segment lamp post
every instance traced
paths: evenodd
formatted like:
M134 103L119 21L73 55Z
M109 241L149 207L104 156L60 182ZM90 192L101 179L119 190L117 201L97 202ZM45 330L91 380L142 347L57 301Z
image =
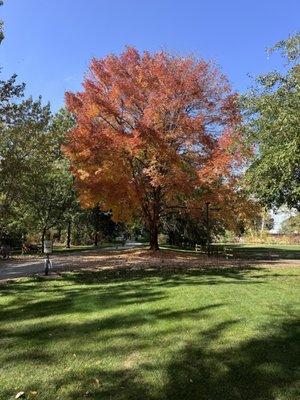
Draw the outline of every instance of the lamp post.
M206 235L207 233L206 242L206 246L207 254L209 257L210 253L210 228L209 213L209 209L210 203L208 200L205 204L206 218L206 228L207 230Z
M211 204L208 200L205 204L206 228L207 231L206 244L207 255L210 256L210 249L211 237L210 226L209 211L218 211L221 209L216 207L215 208L211 208L210 205Z
M52 253L53 249L53 245L51 240L45 240L44 243L44 250L45 258L44 262L45 268L45 275L49 275L49 271L52 267L52 262L50 259L50 254Z

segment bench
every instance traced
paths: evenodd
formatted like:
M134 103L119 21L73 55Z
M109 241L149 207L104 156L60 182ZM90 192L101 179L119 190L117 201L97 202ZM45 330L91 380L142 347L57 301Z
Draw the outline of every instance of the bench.
M116 239L115 237L114 243L116 247L117 250L119 245L120 246L124 247L126 243L126 239L123 237L117 237Z
M227 259L233 258L234 256L232 249L225 246L214 248L213 246L210 246L210 249L209 254L213 256L219 257L224 257ZM195 252L203 252L203 246L196 244L195 247Z
M28 243L24 243L22 246L22 254L33 253L37 253L42 249L36 244Z
M6 260L10 258L11 250L11 246L7 244L4 244L0 246L0 255L2 255L3 259Z

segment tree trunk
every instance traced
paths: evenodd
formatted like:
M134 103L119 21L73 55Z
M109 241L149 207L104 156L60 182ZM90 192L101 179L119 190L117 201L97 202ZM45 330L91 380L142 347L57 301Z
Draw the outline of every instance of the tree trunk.
M67 237L66 248L70 248L71 242L71 220L68 221L67 232Z
M261 225L260 235L262 238L265 228L265 218L266 217L262 216Z
M60 244L61 241L61 236L62 228L60 227L58 229L57 240Z
M161 189L160 187L158 188L154 188L153 191L153 200L151 208L152 208L151 216L149 220L150 234L150 250L155 251L159 250L158 237L158 229L160 221L160 209Z
M42 233L41 242L42 240L42 251L44 251L44 244L46 232L46 227L44 227Z
M154 223L150 225L150 250L156 251L159 250L158 237L158 228L156 223Z
M98 232L95 232L94 239L94 246L97 247L98 245Z

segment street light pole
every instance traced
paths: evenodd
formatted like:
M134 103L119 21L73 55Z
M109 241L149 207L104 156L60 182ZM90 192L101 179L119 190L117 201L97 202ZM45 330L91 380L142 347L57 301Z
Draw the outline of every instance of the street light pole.
M206 240L207 254L209 257L211 254L211 245L210 247L211 241L211 226L209 216L209 211L219 211L222 209L218 207L210 207L211 203L212 202L207 201L205 204L206 208L205 207L206 215L206 222L207 236Z
M207 202L205 203L206 207L206 221L207 235L206 240L207 254L209 257L210 253L210 227L209 214L209 210L210 202Z

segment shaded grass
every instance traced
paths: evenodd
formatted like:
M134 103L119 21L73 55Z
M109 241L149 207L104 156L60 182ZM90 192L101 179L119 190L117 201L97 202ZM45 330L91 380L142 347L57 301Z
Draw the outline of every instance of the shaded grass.
M120 269L91 272L81 271L64 275L62 279L49 281L39 278L32 278L0 286L0 345L0 399L12 399L18 391L24 390L27 398L74 400L87 398L100 399L145 399L154 400L165 399L236 400L240 399L297 400L297 378L299 327L299 270L295 268L242 268L210 268L184 271L157 269Z

